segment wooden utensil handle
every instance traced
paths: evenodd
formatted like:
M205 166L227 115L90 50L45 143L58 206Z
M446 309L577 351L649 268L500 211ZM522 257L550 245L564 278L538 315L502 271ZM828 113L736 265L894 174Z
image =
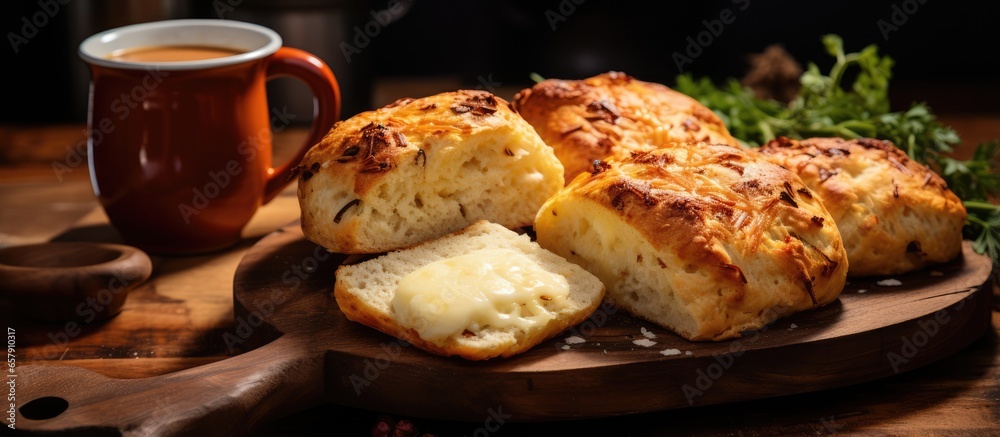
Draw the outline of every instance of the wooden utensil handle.
M90 433L116 430L123 435L235 435L247 433L255 424L319 404L323 399L323 364L323 354L313 350L299 338L286 335L253 351L210 364L156 377L128 380L110 378L84 369L69 366L31 365L17 369L16 429L41 432L52 431Z

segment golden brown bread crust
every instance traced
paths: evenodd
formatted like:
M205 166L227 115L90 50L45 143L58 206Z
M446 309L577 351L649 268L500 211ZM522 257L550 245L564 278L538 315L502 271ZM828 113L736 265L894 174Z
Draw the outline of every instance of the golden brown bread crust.
M533 126L545 142L554 148L556 155L564 165L567 184L578 174L589 171L592 162L611 156L621 159L628 157L631 152L648 151L671 142L696 141L739 146L717 115L694 99L660 84L641 81L619 72L610 72L582 80L546 80L520 92L514 97L513 104L518 113Z
M391 308L391 295L388 302L364 297L368 294L350 291L351 285L357 286L356 281L343 280L351 264L362 262L364 258L350 259L338 268L334 291L335 300L347 319L363 324L410 343L423 350L443 356L455 355L471 360L483 360L499 356L506 358L523 352L569 328L586 320L602 302L604 290L593 276L553 254L540 251L527 254L534 259L549 262L548 267L554 273L560 274L567 278L572 286L579 286L591 279L598 288L591 298L587 298L585 293L575 290L570 298L586 303L575 309L558 311L557 317L547 323L544 329L529 336L517 332L505 342L499 343L495 340L471 341L467 337L464 342L450 336L442 345L423 339L415 329L403 327L398 323ZM525 245L535 246L526 239L522 240L506 238L489 229L492 225L483 220L469 227L435 240L421 242L408 250L410 254L419 249L441 244L445 238L458 239L462 237L503 240L487 242L491 248L516 248L524 250ZM469 243L465 240L470 251L485 243ZM369 282L367 286L377 290L381 285ZM564 263L565 267L553 268L556 262ZM388 274L379 279L391 281Z
M465 227L481 218L512 228L529 225L541 204L564 185L562 165L529 124L515 113L508 102L485 91L461 90L415 99L401 99L383 108L362 113L336 124L323 139L306 153L299 167L298 195L300 202L303 233L309 240L339 253L377 253L409 246Z
M800 141L782 137L760 147L760 153L773 162L780 164L797 173L809 187L819 195L840 229L850 261L849 276L887 275L908 272L930 264L948 261L961 253L962 232L966 211L961 201L947 186L943 179L929 168L914 161L890 142L867 138L848 140L837 138L813 138Z
M620 160L612 159L596 164L591 172L575 179L541 208L535 222L539 244L585 267L604 281L610 299L637 315L659 323L692 340L718 340L740 336L740 331L759 328L779 317L834 301L845 283L847 260L837 229L824 207L795 174L745 151L726 145L680 143ZM654 311L648 302L664 302L662 311ZM664 319L665 313L684 315ZM685 325L682 318L689 317L692 321Z
M445 340L445 345L439 345L421 338L416 330L400 326L389 314L373 312L368 309L369 305L359 300L357 296L346 291L338 285L334 290L334 295L340 309L349 320L365 325L414 345L423 350L442 356L458 356L470 360L486 360L497 356L492 350L480 348L458 342L451 338ZM504 350L499 356L506 358L525 352L542 342L557 335L561 332L584 321L595 311L602 301L598 298L587 308L549 324L541 332L529 338L519 340L516 344Z
M450 93L444 93L419 99L407 98L400 99L378 110L365 113L336 123L329 134L308 152L302 163L320 163L330 161L338 163L337 172L354 175L354 193L363 197L377 180L405 160L414 160L418 162L426 156L425 151L405 139L409 136L438 135L454 134L467 135L478 129L483 129L506 120L498 117L487 117L498 112L511 116L516 116L509 102L484 91L472 90L460 90ZM303 164L300 180L307 180L320 169ZM436 117L437 123L429 124L422 121Z

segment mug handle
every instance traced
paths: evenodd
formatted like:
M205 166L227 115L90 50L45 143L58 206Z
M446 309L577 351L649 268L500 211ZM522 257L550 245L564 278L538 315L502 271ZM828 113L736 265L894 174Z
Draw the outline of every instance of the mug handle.
M291 169L300 162L308 150L315 144L319 142L337 120L340 114L341 104L339 85L330 68L319 58L307 52L295 48L281 47L269 58L266 70L267 80L284 76L296 78L305 83L313 94L318 105L307 140L289 161L278 167L269 168L264 190L263 203L269 202L285 187L291 182Z

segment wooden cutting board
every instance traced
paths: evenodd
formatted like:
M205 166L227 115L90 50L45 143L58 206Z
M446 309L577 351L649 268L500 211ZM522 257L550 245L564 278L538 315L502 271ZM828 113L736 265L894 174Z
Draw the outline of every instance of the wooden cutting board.
M20 369L18 398L30 401L21 407L17 427L26 430L120 431L130 435L245 433L258 423L326 402L414 416L475 421L495 415L511 421L535 421L601 417L756 399L827 389L864 382L911 370L956 353L985 332L990 324L990 259L974 253L966 242L963 257L946 265L894 278L900 285L877 281L889 278L850 281L838 302L817 310L797 314L735 340L713 343L693 343L608 306L601 307L588 321L516 357L478 362L433 356L383 334L344 319L331 295L335 269L346 257L328 253L303 238L297 223L263 238L245 256L234 277L235 334L225 341L254 350L229 359L158 377L122 381L74 367L27 366ZM584 342L566 341L575 336Z

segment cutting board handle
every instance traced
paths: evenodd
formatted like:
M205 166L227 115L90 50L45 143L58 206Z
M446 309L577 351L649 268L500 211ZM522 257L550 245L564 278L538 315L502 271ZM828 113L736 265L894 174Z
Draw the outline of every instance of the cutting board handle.
M17 369L17 404L16 429L43 432L59 431L87 434L116 430L123 435L244 435L256 424L320 404L324 398L323 371L323 353L313 350L299 337L285 335L255 350L224 360L165 375L139 379L114 379L77 367L49 365L29 365Z

